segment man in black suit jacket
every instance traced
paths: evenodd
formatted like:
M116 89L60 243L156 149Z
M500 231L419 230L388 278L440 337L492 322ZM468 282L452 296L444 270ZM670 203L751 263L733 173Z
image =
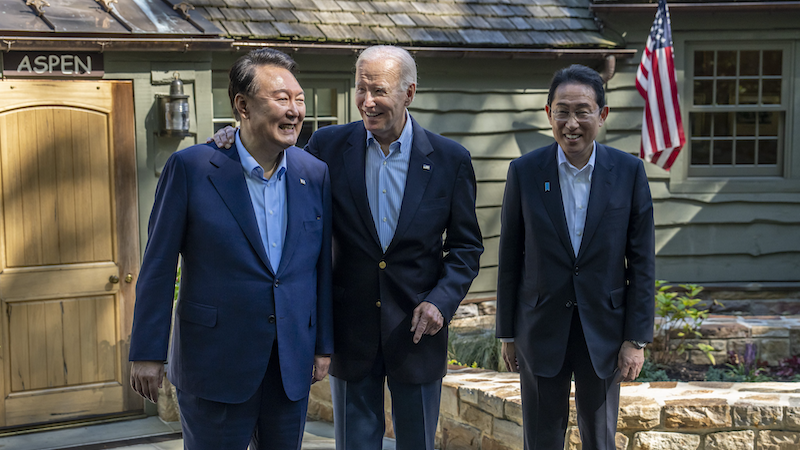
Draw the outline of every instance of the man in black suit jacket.
M652 202L643 163L633 156L593 141L609 112L600 75L585 66L575 65L557 72L551 84L546 109L556 142L518 158L510 164L502 212L498 282L497 335L503 342L503 355L508 367L521 373L522 403L526 450L563 449L569 411L570 384L574 374L579 428L584 449L614 450L619 400L619 381L635 380L642 368L644 346L652 340L654 316L654 227Z
M462 145L422 128L406 111L415 96L417 81L415 61L407 51L394 46L374 46L363 51L356 63L356 103L363 120L344 125L324 127L314 133L305 149L329 165L333 198L333 276L334 348L330 369L337 450L381 450L385 426L383 393L386 380L391 392L397 450L433 450L439 412L441 382L446 370L448 336L446 327L477 274L483 246L475 210L476 182L469 152ZM231 142L224 131L214 136L220 146Z

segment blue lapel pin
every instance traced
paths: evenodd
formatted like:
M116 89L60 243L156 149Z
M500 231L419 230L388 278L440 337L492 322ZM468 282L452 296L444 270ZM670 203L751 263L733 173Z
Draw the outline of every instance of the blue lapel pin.
M549 181L544 183L544 188L545 192L549 192L550 190L550 183Z
M426 171L430 171L431 167L429 164L423 164L422 168Z
M300 178L300 182L302 185L306 185L306 180L302 178Z

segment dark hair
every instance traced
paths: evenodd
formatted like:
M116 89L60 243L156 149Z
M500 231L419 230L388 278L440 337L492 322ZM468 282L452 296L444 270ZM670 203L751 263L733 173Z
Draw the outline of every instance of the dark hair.
M257 87L254 81L256 67L267 65L286 69L294 74L296 70L297 66L296 62L288 55L280 51L269 48L260 48L252 51L238 59L231 68L229 74L229 86L228 91L233 113L236 119L240 120L239 114L234 105L234 100L237 94L242 94L250 96L254 95Z
M578 64L574 64L566 68L556 71L551 82L547 100L547 105L550 107L556 90L561 84L577 84L589 86L595 91L596 97L596 102L601 109L605 106L605 96L602 78L598 72L586 66Z

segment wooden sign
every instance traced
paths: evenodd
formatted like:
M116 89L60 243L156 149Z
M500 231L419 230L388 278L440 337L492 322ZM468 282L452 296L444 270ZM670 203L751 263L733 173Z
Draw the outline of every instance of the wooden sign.
M102 53L76 52L8 52L3 55L3 76L7 77L46 78L102 78L104 73L103 58Z

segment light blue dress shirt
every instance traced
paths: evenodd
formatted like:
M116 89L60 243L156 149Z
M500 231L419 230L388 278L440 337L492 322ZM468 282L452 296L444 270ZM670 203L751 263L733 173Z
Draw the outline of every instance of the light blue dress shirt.
M569 162L561 147L558 146L557 156L559 179L564 210L568 227L569 236L572 244L575 256L577 256L581 245L586 220L588 203L590 195L592 175L596 160L596 143L593 142L592 153L588 162L582 169L578 169Z
M247 186L256 217L261 238L274 274L279 266L286 232L288 212L286 206L286 162L285 151L281 155L277 167L270 179L264 178L264 170L245 148L240 139L238 129L235 136L235 143L243 169Z
M397 141L391 143L389 154L385 156L379 144L371 132L367 130L367 143L365 163L365 177L368 200L374 222L380 241L383 252L387 250L395 232L403 199L408 170L413 139L413 134L410 115L406 109L406 123Z

